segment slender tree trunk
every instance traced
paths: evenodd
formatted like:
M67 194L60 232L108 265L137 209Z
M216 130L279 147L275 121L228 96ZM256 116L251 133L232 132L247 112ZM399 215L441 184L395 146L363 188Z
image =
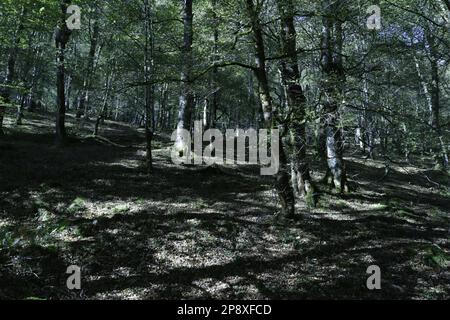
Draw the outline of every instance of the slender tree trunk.
M306 122L305 118L306 112L306 98L300 83L301 75L299 65L297 61L296 42L296 32L294 22L295 9L291 0L278 0L278 8L281 14L281 34L283 53L286 58L281 63L281 71L284 89L286 94L287 102L289 110L292 111L291 128L292 150L293 148L292 160L292 164L296 187L293 189L298 190L300 195L314 195L315 191L314 185L310 174L309 165L306 159L306 154L307 150L306 143Z
M269 129L273 129L274 120L273 113L273 102L271 97L266 68L266 57L263 36L263 32L258 13L255 7L253 0L246 0L246 4L247 14L251 23L253 38L255 45L255 57L256 67L254 71L259 84L259 95L262 105L265 128ZM288 218L294 216L295 212L295 200L290 177L284 143L280 133L279 150L279 170L276 176L275 184L282 208L282 216Z
M100 31L98 15L97 8L95 8L96 12L96 15L92 24L92 29L90 43L90 47L86 71L84 75L83 87L78 98L78 102L76 116L77 118L81 118L81 116L88 117L89 104L89 100L91 81L93 75L95 64L95 59L97 51Z
M36 59L32 68L31 75L31 81L30 90L27 99L27 110L30 112L34 112L36 104L36 96L38 77L38 69L39 59ZM38 48L37 48L35 52L36 57L40 57L42 53L42 49Z
M365 118L364 111L363 112L362 110L358 116L358 123L355 134L355 142L364 156L366 149L365 140L364 142L365 136L365 132L364 128Z
M10 50L7 65L6 75L4 83L0 88L0 136L4 135L3 128L3 122L6 109L11 103L11 97L12 91L11 86L13 83L15 75L15 69L20 40L20 34L23 29L23 22L26 12L26 8L23 4L20 15L18 18L19 22L17 28L14 33L13 44L13 48Z
M56 127L56 141L57 145L65 145L67 137L65 125L65 114L66 110L65 99L65 50L71 34L71 31L67 28L66 21L66 11L71 2L70 0L62 0L60 4L60 16L58 25L55 32L55 41L57 52L56 63L57 61L57 104Z
M116 104L114 114L114 121L118 121L119 113L120 109L121 101L117 96L116 99Z
M363 155L365 155L367 150L370 158L374 159L375 142L374 135L373 114L370 110L369 105L370 101L369 90L368 73L364 71L361 78L362 90L361 98L362 104L362 108L358 116L358 125L356 131L356 142L360 149ZM362 40L361 46L364 51L366 48L366 44L365 40ZM356 52L362 55L359 45L356 45ZM366 70L366 64L365 61L362 65L363 70Z
M99 127L102 122L106 118L107 114L107 111L108 101L114 77L114 62L113 64L112 70L109 75L108 73L106 80L105 81L105 94L103 100L102 106L100 112L97 117L96 121L93 135L96 136L98 135Z
M33 58L27 60L24 65L23 70L23 74L22 79L23 87L26 89L30 88L28 83L29 75L29 71L32 70L33 65L33 61L36 51L34 48L34 43L40 42L35 40L37 35L35 31L34 31L29 34L28 39L28 44L27 55L33 57ZM27 105L28 94L22 94L21 101L17 108L16 121L16 125L22 125L23 122L25 106Z
M439 67L439 60L434 42L430 45L431 57L431 98L432 102L431 109L431 115L430 124L437 138L436 145L438 146L435 150L435 154L443 168L446 169L449 167L449 159L447 147L446 143L443 136L440 121L440 90Z
M160 128L163 132L168 126L167 122L169 110L167 110L168 93L169 93L168 89L168 85L169 84L165 83L161 85L160 104Z
M321 65L323 77L322 85L323 95L326 99L323 103L325 114L326 155L329 172L331 173L333 186L342 193L348 191L345 165L343 157L343 138L339 123L340 119L340 102L343 98L343 92L342 87L345 82L345 77L341 52L343 44L342 26L342 22L334 16L339 13L341 2L339 1L324 0L323 3L324 16L323 21Z
M366 73L362 81L363 85L363 94L362 98L363 104L363 116L364 133L363 137L364 149L368 148L368 155L371 159L375 159L375 140L374 125L373 112L369 110L370 97L369 96L369 90L367 78Z
M17 107L16 121L16 125L20 126L21 125L23 124L24 112L26 101L26 100L25 96L22 96L21 101L21 102Z
M213 91L209 117L208 126L210 128L215 128L216 124L217 115L217 111L219 106L219 90L218 86L219 68L215 65L212 71L212 84L214 92ZM212 0L213 13L214 35L214 62L217 62L219 59L219 23L216 11L217 11L217 0Z
M431 65L431 83L428 87L426 80L421 72L419 60L415 57L416 68L427 102L430 116L429 121L429 125L431 128L431 134L433 137L432 149L439 165L446 169L449 167L449 159L447 147L442 131L440 120L440 88L439 67L438 63L439 59L434 38L429 27L426 32L427 38L427 44L430 49L429 58Z
M70 74L68 74L66 78L65 91L66 89L66 111L69 110L70 110L70 97L72 88L72 84L73 76Z
M22 95L20 100L20 104L17 107L16 124L17 125L23 125L24 111L26 103L26 95Z
M155 128L154 109L154 85L150 83L153 70L153 30L152 13L151 11L153 6L151 6L149 0L144 0L145 26L144 25L145 41L145 55L144 78L146 83L145 86L145 123L146 149L146 158L147 168L150 173L153 169L152 148L152 142Z
M182 140L181 130L185 129L189 131L191 130L191 124L194 101L194 97L192 91L191 84L192 60L193 28L193 0L180 0L183 8L184 36L184 43L182 52L181 81L181 91L179 99L178 117L177 124L177 131L176 148L180 154L184 154L186 147L186 142Z

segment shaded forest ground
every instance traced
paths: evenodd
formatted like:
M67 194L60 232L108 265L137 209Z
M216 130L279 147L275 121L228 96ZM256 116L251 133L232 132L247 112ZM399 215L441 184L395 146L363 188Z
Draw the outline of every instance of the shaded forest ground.
M439 189L427 179L449 186L449 175L417 166L395 167L384 180L384 163L356 157L347 158L349 174L355 191L341 198L322 188L323 193L317 208L298 207L302 220L285 224L272 222L277 209L277 199L270 182L260 177L255 167L176 167L169 161L169 139L159 136L155 144L155 172L149 176L143 168L144 148L143 132L123 124L108 122L100 131L101 139L89 138L94 122L78 123L69 115L69 134L81 130L86 136L73 139L64 150L53 147L53 116L27 114L24 126L17 127L12 124L12 117L6 117L7 138L0 146L0 298L39 299L101 299L210 298L251 299L255 298L350 299L446 299L450 298L450 245L449 240L450 192ZM82 266L82 291L69 291L66 287L66 268L73 264ZM370 291L366 288L367 266L377 264L382 270L382 290ZM316 179L325 173L317 163L312 163Z

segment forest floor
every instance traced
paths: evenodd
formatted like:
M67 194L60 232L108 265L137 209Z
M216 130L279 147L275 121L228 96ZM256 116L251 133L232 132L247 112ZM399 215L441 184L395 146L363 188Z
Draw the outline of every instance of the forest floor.
M108 121L101 129L99 139L92 138L93 122L78 123L72 116L68 116L69 135L81 131L85 136L72 139L66 148L53 147L53 117L45 114L26 114L24 125L16 127L9 116L6 120L7 137L0 143L0 298L37 299L199 299L211 298L244 299L450 299L450 192L437 187L435 183L450 186L448 174L417 165L395 166L384 179L384 163L355 156L346 159L354 191L344 196L335 195L322 186L322 194L317 208L297 207L301 220L287 223L274 223L274 215L278 209L277 199L270 181L259 176L257 168L247 166L214 168L172 165L169 154L170 140L160 135L155 143L155 171L150 175L143 169L144 147L143 132L127 125ZM66 286L68 265L82 266L82 291L69 291ZM367 269L371 264L381 267L382 289L370 291L366 288ZM318 179L325 173L318 163L313 163L314 176Z

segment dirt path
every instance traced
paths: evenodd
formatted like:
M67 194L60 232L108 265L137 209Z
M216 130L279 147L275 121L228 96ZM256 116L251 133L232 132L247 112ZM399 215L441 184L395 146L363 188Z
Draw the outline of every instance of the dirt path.
M0 155L0 298L86 299L223 298L348 298L352 299L377 298L450 298L449 243L450 197L438 192L419 175L411 176L395 170L383 182L373 183L383 175L376 162L364 162L360 159L348 159L350 170L358 184L357 190L344 198L324 193L317 209L300 207L302 220L285 224L273 224L273 216L277 209L276 199L269 181L259 178L256 168L231 168L177 167L171 164L167 149L168 143L160 138L156 143L155 160L155 173L148 175L142 167L143 153L143 134L130 127L112 122L101 132L102 140L84 138L73 142L63 149L52 147L51 122L46 116L35 116L19 131L13 128ZM66 268L72 264L82 266L82 292L72 292L66 289ZM369 291L366 287L366 268L371 265L379 265L382 272L382 291ZM92 124L86 124L86 134L90 133Z

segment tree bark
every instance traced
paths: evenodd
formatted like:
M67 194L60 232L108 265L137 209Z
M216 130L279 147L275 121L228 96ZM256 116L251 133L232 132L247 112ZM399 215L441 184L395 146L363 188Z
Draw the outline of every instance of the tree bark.
M324 10L322 39L321 67L323 76L322 83L322 91L325 98L323 104L325 115L326 153L327 165L332 177L332 185L342 193L348 191L345 165L343 157L343 141L341 129L339 125L340 117L340 102L343 98L343 86L345 79L342 56L343 37L342 30L342 21L336 18L340 10L341 1L336 1L325 0L322 2Z
M57 51L56 61L57 65L57 104L56 127L56 144L60 146L66 144L67 136L65 125L65 114L66 110L65 99L65 50L71 34L71 31L67 28L66 21L66 11L71 2L70 0L62 0L60 3L60 18L55 33L55 43Z
M113 69L107 76L106 80L105 81L105 94L103 100L102 106L96 120L94 131L93 135L96 136L98 135L99 127L103 120L104 121L107 115L108 105L108 101L114 76L114 62L112 68Z
M84 76L83 86L78 98L76 117L79 119L83 116L88 118L89 103L89 99L91 83L92 76L94 71L95 63L95 59L98 46L99 36L100 30L98 18L98 12L96 7L95 9L96 14L92 25L92 29L90 41L90 46L87 65L86 72Z
M277 0L277 4L281 15L281 34L283 53L284 58L281 62L281 71L283 84L287 100L288 107L292 115L290 126L292 150L292 166L294 174L292 177L295 185L294 190L298 190L300 195L315 195L315 190L314 185L310 174L309 165L306 159L307 146L306 145L306 98L300 83L301 77L300 67L297 60L296 43L297 34L295 29L294 20L294 16L295 12L292 0Z
M250 19L254 44L255 44L255 56L256 68L254 68L254 72L259 84L259 95L262 105L265 129L273 129L274 122L273 109L273 102L271 97L266 68L266 58L262 27L259 18L259 13L255 7L253 0L246 0L246 9L249 20ZM281 213L283 218L289 218L295 216L295 201L294 194L288 169L287 160L282 135L280 133L279 150L279 170L276 176L275 183L276 189L281 203L282 209Z
M36 96L38 77L38 69L39 59L35 59L32 69L31 74L31 79L30 90L27 99L27 110L30 112L34 112L36 105ZM42 54L43 50L41 48L37 48L34 53L35 55L36 56L40 58Z
M191 86L192 76L192 55L193 33L193 0L181 0L183 11L184 35L184 44L182 50L181 75L181 84L179 102L177 125L177 136L175 145L179 153L183 155L187 147L182 138L181 131L184 129L190 131L191 127L192 115L194 103L194 98Z
M216 124L217 115L217 111L219 106L219 91L218 84L219 68L216 66L214 66L212 72L212 83L214 92L213 92L210 111L209 115L208 128L215 128ZM212 0L213 12L214 36L214 62L217 62L219 59L219 23L216 11L217 9L217 0Z
M34 61L37 54L39 44L39 40L35 38L37 38L37 32L33 31L28 35L28 42L27 55L33 58L29 59L26 59L23 69L22 77L22 81L24 89L27 89L31 91L31 87L33 86L32 82L35 80L33 74L35 70L36 62ZM24 112L25 108L28 103L28 96L30 95L24 93L21 98L21 102L17 108L16 121L16 125L22 125L24 116ZM31 85L28 84L30 76L29 73L31 69Z
M26 10L25 5L22 5L20 16L18 18L19 22L17 28L14 33L13 44L13 48L10 50L7 65L6 75L4 83L2 87L0 87L0 137L4 134L3 130L3 126L4 116L6 111L6 107L10 105L11 101L11 97L12 91L11 86L13 83L15 75L15 69L18 52L19 48L20 38L20 34L23 29L23 21L25 16Z
M435 41L436 41L432 33L431 27L428 27L426 31L426 41L429 48L429 55L431 74L431 84L427 86L427 82L422 74L419 62L417 58L415 58L416 69L428 104L430 118L429 119L429 124L434 141L432 144L433 153L439 165L446 169L449 167L449 159L447 147L442 131L440 120L440 111L441 107L440 102L440 89L439 66L439 59Z
M155 128L154 109L154 85L150 83L151 78L153 71L153 26L151 9L152 8L148 0L144 0L145 26L144 25L145 41L144 59L145 61L144 71L145 87L145 126L146 148L146 159L147 169L150 173L153 169L152 148L152 142Z

